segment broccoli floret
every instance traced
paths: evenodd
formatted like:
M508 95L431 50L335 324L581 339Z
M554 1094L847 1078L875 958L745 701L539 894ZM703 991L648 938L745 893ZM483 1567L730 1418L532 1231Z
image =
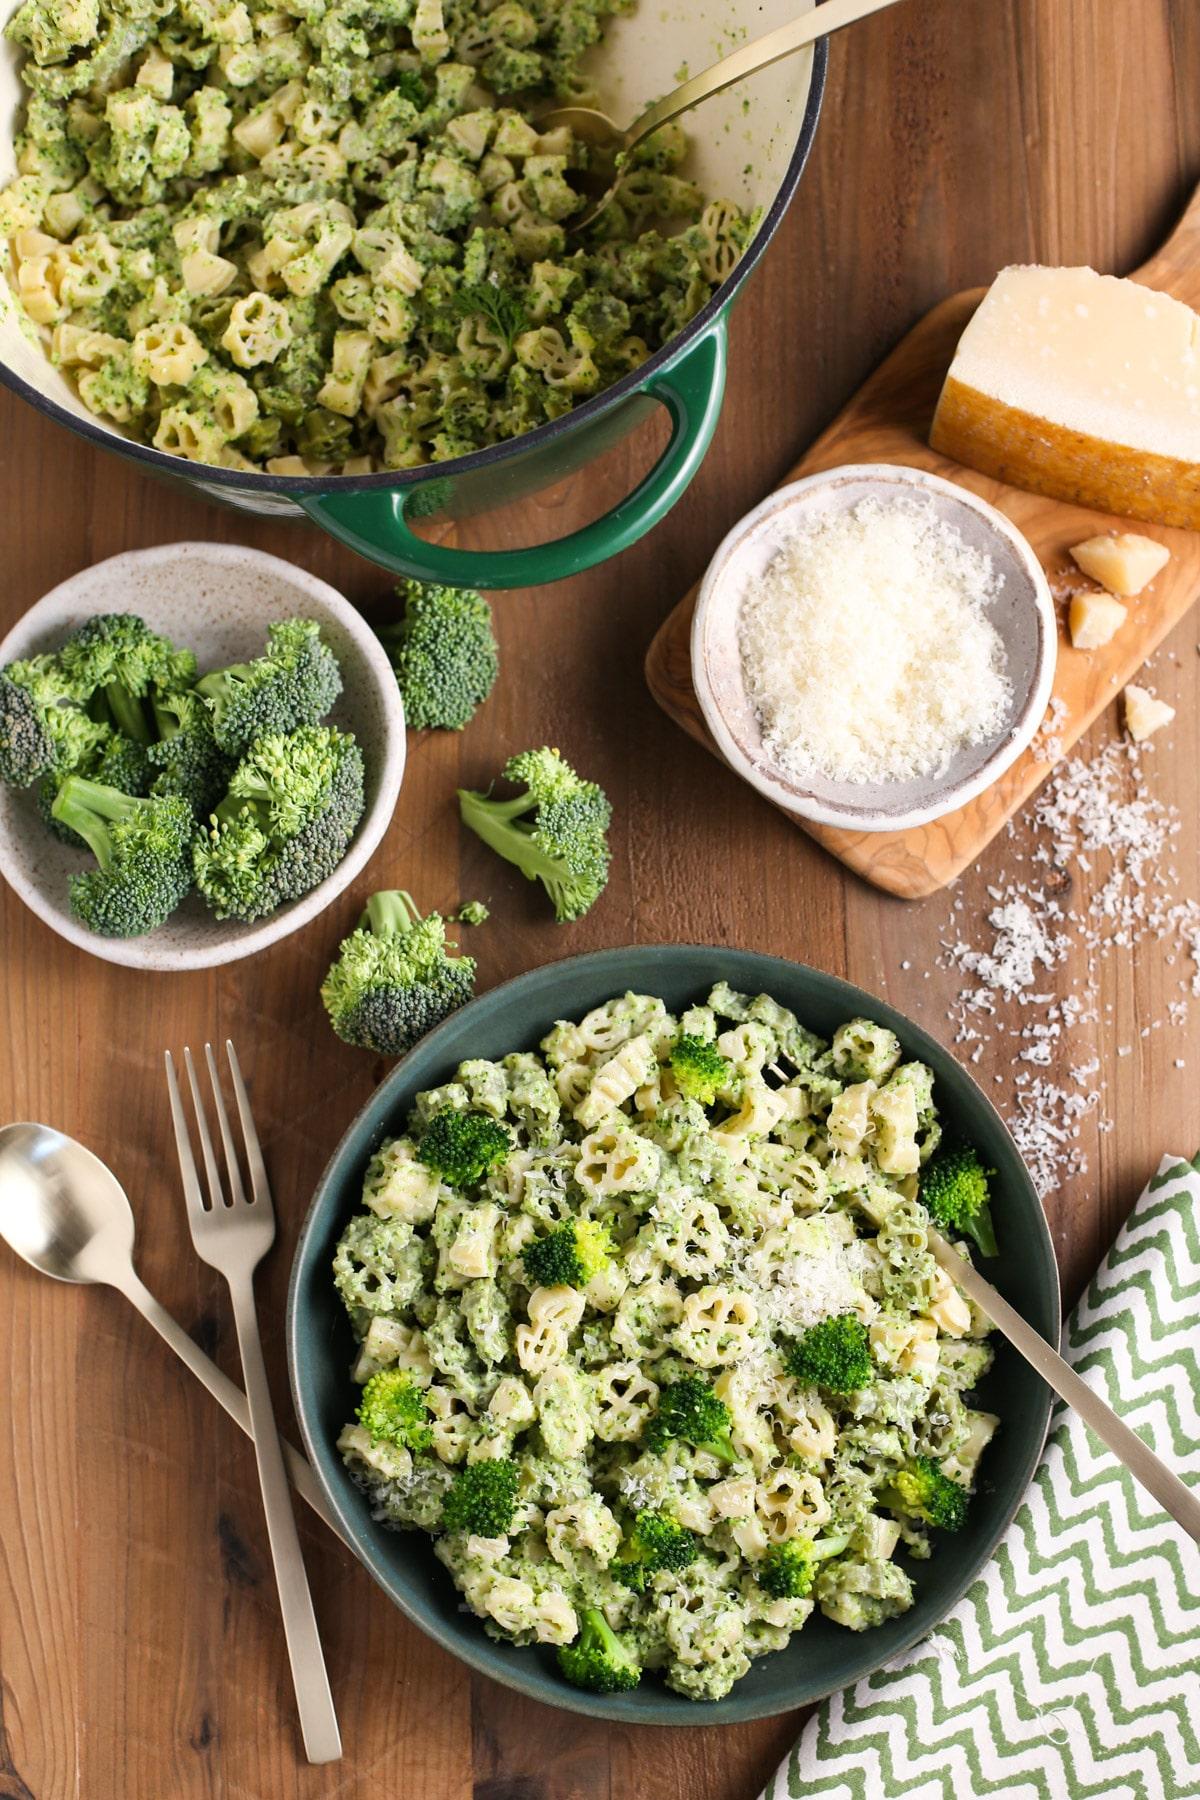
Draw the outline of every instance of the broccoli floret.
M259 737L291 732L299 727L315 725L329 711L342 691L342 679L334 653L323 643L317 622L296 618L269 626L265 654L252 661L207 674L195 686L211 711L217 744L230 755L241 756Z
M582 1219L567 1223L531 1243L524 1251L523 1258L526 1275L535 1286L567 1285L582 1288L611 1260L612 1244L606 1227L598 1222Z
M407 725L415 729L462 730L491 691L498 674L498 655L490 606L480 594L471 590L428 585L409 579L397 591L406 600L403 618L378 632L392 662L404 702Z
M235 770L226 795L213 814L211 827L197 838L194 850L195 882L219 918L232 917L249 923L312 890L334 870L345 854L363 813L364 777L362 755L352 737L329 727L307 726L288 734L275 734L259 739Z
M476 1185L511 1152L512 1143L507 1129L488 1115L446 1107L434 1115L425 1126L418 1144L418 1156L421 1162L436 1173L451 1187L464 1190Z
M611 1628L599 1608L589 1607L583 1611L579 1634L572 1644L561 1646L557 1652L559 1667L564 1675L572 1684L600 1694L609 1694L628 1691L636 1687L641 1679L641 1666L635 1653Z
M471 901L463 903L456 916L458 921L472 927L479 926L487 922L490 916L489 908L481 901Z
M945 1149L936 1154L920 1175L918 1195L936 1224L944 1229L971 1237L984 1257L994 1257L998 1250L990 1206L989 1177L994 1171L986 1170L973 1146Z
M846 1313L820 1321L796 1340L791 1340L784 1349L784 1362L788 1373L803 1382L823 1388L835 1395L850 1394L867 1385L873 1377L873 1366L866 1327L854 1314Z
M932 1458L921 1455L897 1473L881 1495L884 1504L894 1511L921 1519L927 1524L949 1532L958 1531L966 1521L969 1498L966 1490L958 1483L944 1474Z
M155 691L164 695L190 686L196 675L196 658L190 650L176 648L170 641L152 631L141 616L127 613L110 613L90 617L65 642L59 654L63 668L81 688L100 702L99 709L123 735L147 746L155 737L148 701Z
M159 737L146 751L153 773L151 791L158 795L176 794L187 801L199 819L207 819L226 791L235 763L216 743L211 712L193 690L152 699L152 710Z
M776 1599L803 1598L809 1594L822 1562L841 1553L849 1543L848 1534L815 1542L806 1536L770 1546L754 1570L759 1584Z
M643 1592L650 1578L660 1571L679 1571L694 1562L700 1550L695 1534L661 1511L646 1510L637 1513L633 1528L616 1559L610 1566L610 1574L624 1585L639 1593Z
M86 763L108 741L108 727L88 716L84 704L87 696L53 656L41 655L8 664L0 673L0 782L22 788L53 772L68 772Z
M478 1461L459 1469L444 1499L442 1521L444 1529L451 1532L466 1532L487 1538L501 1537L510 1531L515 1513L520 1471L514 1460L501 1458Z
M343 941L321 988L321 997L336 1034L345 1042L387 1056L402 1056L418 1039L473 995L476 962L470 957L448 955L444 920L436 912L422 918L408 893L385 890L370 897L358 928Z
M732 1063L717 1048L714 1042L686 1032L681 1032L672 1046L669 1063L678 1088L683 1094L705 1106L712 1106L718 1090L728 1084L734 1072Z
M414 1451L427 1450L431 1442L430 1414L424 1393L408 1372L392 1367L379 1370L369 1378L364 1387L357 1417L375 1442L382 1441Z
M190 849L196 821L187 805L176 798L136 798L76 775L65 780L53 803L54 818L77 833L93 852L100 867L71 877L70 898L73 913L90 929L105 936L137 936L163 923L185 897L191 885Z
M70 774L77 774L135 797L145 797L150 791L153 772L145 746L116 732L110 732L98 753L89 757L74 770L52 772L40 781L37 792L38 810L49 830L62 841L76 848L87 848L79 834L54 817L53 804L62 785Z
M728 1462L736 1461L737 1453L730 1438L731 1414L727 1405L719 1398L710 1384L700 1375L686 1375L660 1388L656 1413L649 1422L645 1434L646 1446L653 1451L662 1452L672 1439L681 1439Z
M544 748L520 753L504 765L503 778L522 787L522 792L506 801L468 790L458 791L463 822L502 857L515 864L529 880L540 880L551 899L558 922L568 922L585 914L600 896L608 879L609 851L606 834L612 811L603 791L594 783L581 780L555 749Z

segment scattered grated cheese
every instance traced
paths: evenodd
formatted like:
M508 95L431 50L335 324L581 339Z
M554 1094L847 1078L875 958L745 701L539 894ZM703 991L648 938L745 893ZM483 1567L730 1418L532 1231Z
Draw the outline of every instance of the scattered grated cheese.
M1011 699L1003 645L985 610L1004 585L990 558L973 547L928 504L907 500L884 505L871 499L792 534L743 600L738 637L747 690L761 722L765 749L783 772L803 779L815 773L853 783L902 781L939 773L959 749L992 738L1004 723Z

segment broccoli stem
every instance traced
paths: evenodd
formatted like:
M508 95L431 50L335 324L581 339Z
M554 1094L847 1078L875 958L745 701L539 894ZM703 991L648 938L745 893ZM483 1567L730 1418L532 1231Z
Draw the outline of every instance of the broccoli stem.
M104 699L117 729L124 735L143 745L148 745L155 740L142 705L118 680L107 684L104 689Z
M368 929L378 936L405 932L421 921L421 916L412 898L406 891L384 890L370 896L360 924L360 929Z
M51 809L54 818L74 831L88 844L102 870L108 871L112 861L111 839L105 822L127 817L137 804L135 800L107 786L73 774L61 785Z
M531 802L527 793L509 801L496 801L468 790L460 790L459 795L463 822L504 859L511 861L531 880L541 878L559 882L563 873L561 862L547 855L534 840L533 829L520 821L520 814L530 809Z

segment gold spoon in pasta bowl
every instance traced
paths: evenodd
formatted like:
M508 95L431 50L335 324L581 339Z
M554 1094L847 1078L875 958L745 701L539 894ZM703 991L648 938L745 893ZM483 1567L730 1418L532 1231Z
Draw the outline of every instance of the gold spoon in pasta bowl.
M539 130L547 131L564 125L599 155L599 167L591 172L592 197L584 210L570 218L569 229L575 231L589 224L610 204L628 170L631 152L651 134L705 100L806 47L895 3L899 0L829 0L808 13L742 47L683 83L646 109L629 127L621 128L600 109L571 105L551 109L538 119Z

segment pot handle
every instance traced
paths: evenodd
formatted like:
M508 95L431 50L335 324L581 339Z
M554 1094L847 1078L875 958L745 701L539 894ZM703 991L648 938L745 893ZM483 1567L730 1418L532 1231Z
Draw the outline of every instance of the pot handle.
M645 382L645 391L663 404L671 415L672 435L662 455L636 488L603 517L552 543L508 551L468 550L430 543L413 532L405 514L420 486L336 492L299 499L313 522L358 553L395 574L449 586L494 589L535 586L577 574L633 545L669 511L694 477L713 437L723 398L726 362L726 328L722 314L679 360Z

